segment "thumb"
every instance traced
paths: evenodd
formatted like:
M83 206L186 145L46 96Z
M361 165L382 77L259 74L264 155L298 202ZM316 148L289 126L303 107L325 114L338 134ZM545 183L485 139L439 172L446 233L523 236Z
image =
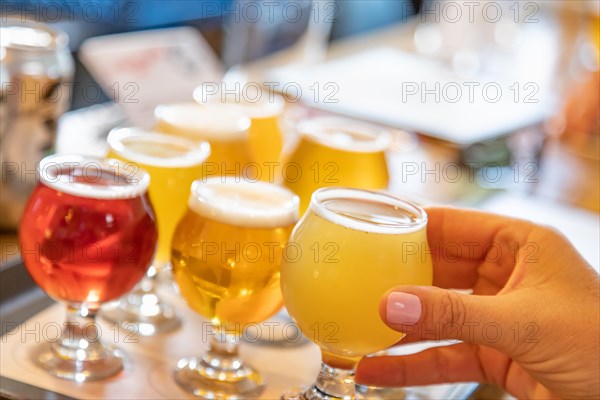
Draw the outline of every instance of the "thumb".
M383 321L394 330L407 334L401 343L409 343L428 340L438 341L452 339L488 346L501 350L507 350L510 346L511 335L509 333L510 321L505 321L507 313L503 312L502 300L496 296L482 296L468 295L435 287L423 287L408 286L394 288L382 300L380 304L380 314Z

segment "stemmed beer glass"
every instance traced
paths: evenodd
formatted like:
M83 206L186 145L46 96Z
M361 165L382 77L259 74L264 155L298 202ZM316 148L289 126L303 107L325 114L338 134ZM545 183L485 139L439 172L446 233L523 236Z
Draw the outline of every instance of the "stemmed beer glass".
M239 340L245 329L274 315L283 305L279 282L279 269L284 247L298 216L298 198L287 189L265 182L248 182L232 177L225 180L218 178L196 181L192 186L188 209L175 231L172 246L174 276L183 296L191 308L207 319L215 335L211 335L208 352L201 356L184 358L178 362L175 377L178 384L194 395L210 399L256 399L265 386L265 380L257 371L243 361L238 354Z
M101 333L95 322L95 317L102 303L116 299L132 289L144 275L154 254L157 237L153 211L147 193L150 177L144 170L132 171L116 160L102 160L77 156L52 155L45 158L39 164L39 182L29 199L20 224L19 237L23 261L34 281L51 297L67 305L67 319L59 341L46 345L40 350L36 362L53 375L78 382L101 379L114 375L123 367L122 354L119 350L103 344L100 339Z
M232 174L243 175L249 164L253 161L250 147L249 134L251 123L250 119L242 114L223 107L209 107L194 103L176 103L159 105L155 110L156 125L154 129L167 134L186 138L193 141L210 143L211 153L207 160L208 167L206 175L218 176L226 174Z
M349 186L364 189L387 189L389 181L386 152L391 147L391 135L385 128L344 117L316 117L300 121L296 127L297 135L287 154L281 155L284 161L283 170L284 185L299 195L301 215L307 209L313 192L321 187L342 186Z
M291 391L284 394L283 399L320 399L355 398L354 369L361 357L386 349L399 341L404 335L384 325L379 316L379 301L385 292L398 285L432 285L432 266L429 254L426 233L427 216L422 208L385 193L358 189L332 187L317 190L313 195L308 210L293 231L290 242L300 249L299 254L311 254L294 260L284 258L281 269L281 286L287 309L304 334L321 348L322 367L315 383L304 391Z
M279 160L283 146L284 137L279 125L279 121L286 107L286 102L280 94L258 92L255 98L250 99L240 93L237 100L226 96L225 100L220 96L214 98L203 94L204 87L200 86L194 90L193 97L203 108L217 110L222 109L228 112L244 115L249 118L251 122L248 133L248 146L253 162L257 162L262 169L267 168L270 163L276 164ZM265 170L259 179L268 181L269 177Z
M156 254L146 276L138 287L122 299L116 307L104 309L101 315L106 319L142 335L148 336L173 330L180 325L180 319L172 306L163 301L156 290L157 274L170 270L171 239L177 223L185 211L191 183L202 176L202 164L210 154L210 145L204 141L199 143L183 138L170 136L136 128L120 128L109 132L108 143L110 148L109 157L121 160L132 170L143 169L151 175L149 193L156 215L159 234Z

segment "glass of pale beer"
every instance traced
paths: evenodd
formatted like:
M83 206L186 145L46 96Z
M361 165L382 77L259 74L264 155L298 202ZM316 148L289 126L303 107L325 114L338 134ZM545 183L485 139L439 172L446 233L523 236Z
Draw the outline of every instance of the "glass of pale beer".
M313 192L321 187L344 186L366 189L387 189L389 181L386 153L391 144L391 134L386 130L374 125L342 117L317 117L299 122L297 129L297 136L288 154L282 156L283 164L282 168L283 184L300 196L300 214L305 211L309 204Z
M423 209L386 193L349 188L332 187L320 189L313 194L309 208L293 231L290 241L298 248L297 253L305 255L294 260L285 257L281 267L281 286L287 309L304 334L321 348L322 368L315 383L303 392L288 392L283 397L287 399L321 399L354 398L355 390L353 378L355 366L362 357L388 348L398 342L404 335L384 325L379 314L379 302L385 292L399 285L432 285L432 267L426 234L427 216Z
M230 111L244 115L252 120L249 131L249 148L253 159L263 170L259 179L270 180L267 168L279 162L284 143L284 139L280 124L280 120L285 110L286 102L281 95L263 90L250 94L242 92L235 95L222 96L204 102L201 86L194 91L194 97L197 102L208 107L221 106Z
M122 161L129 171L144 170L148 172L151 178L149 193L156 215L159 234L156 253L147 275L137 288L122 299L116 307L104 309L102 315L105 319L119 324L124 328L146 336L173 330L179 326L180 320L175 309L160 298L156 290L157 274L170 270L171 240L177 223L186 211L190 184L202 176L204 162L210 154L210 145L206 142L197 142L186 139L135 128L119 128L111 131L108 137L109 157Z
M172 243L172 259L175 279L183 296L191 308L207 319L212 332L208 352L201 356L184 358L178 362L175 377L178 384L191 393L205 398L226 399L256 398L264 388L265 380L257 371L243 361L238 354L239 340L245 329L276 314L283 304L280 288L280 265L285 245L298 217L298 198L289 190L268 182L250 182L230 177L224 180L220 178L195 181L192 186L187 212L178 224Z
M155 110L156 125L154 129L161 132L183 137L200 142L208 142L211 147L211 153L206 161L205 170L205 177L216 176L256 176L257 171L250 145L250 119L239 112L215 106L210 107L191 102L160 105Z

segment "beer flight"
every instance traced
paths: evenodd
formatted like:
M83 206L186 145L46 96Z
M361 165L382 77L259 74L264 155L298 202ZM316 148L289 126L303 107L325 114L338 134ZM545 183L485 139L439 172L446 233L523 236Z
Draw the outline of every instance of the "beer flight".
M169 269L188 306L211 323L216 333L204 354L195 354L191 343L189 356L173 364L174 380L187 392L203 398L257 398L268 383L259 372L239 357L239 337L245 325L263 322L276 314L284 305L304 335L321 348L323 366L313 386L300 390L290 390L281 396L287 399L354 398L353 370L360 358L389 348L403 337L380 321L378 306L382 294L397 285L432 285L432 270L426 235L427 216L422 208L386 193L389 179L385 156L391 145L391 134L380 127L340 117L311 117L283 125L287 107L282 97L272 96L269 101L165 104L156 108L154 129L116 128L107 137L109 152L104 160L74 155L49 155L39 165L39 182L28 202L19 230L23 261L32 278L48 295L67 306L67 322L61 339L40 349L35 362L54 376L79 382L98 380L116 375L123 367L123 353L80 328L99 316L143 335L168 334L185 322L156 292L156 275ZM279 173L271 180L252 172L235 174L246 165L272 165ZM300 173L289 180L281 172L290 164ZM403 254L405 243L413 243L422 252ZM207 174L206 164L217 165L223 174ZM287 249L295 251L295 257L285 257Z

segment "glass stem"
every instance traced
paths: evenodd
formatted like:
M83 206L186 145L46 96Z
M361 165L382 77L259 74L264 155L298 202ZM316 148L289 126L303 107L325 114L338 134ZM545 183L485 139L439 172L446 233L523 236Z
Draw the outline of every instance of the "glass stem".
M239 357L239 342L234 335L223 333L217 333L211 337L208 350L203 357L203 361L216 368L223 370L236 370L240 368L242 361Z
M65 358L84 361L89 361L98 359L103 357L106 350L101 343L101 338L95 318L97 311L88 308L84 305L76 306L68 303L66 320L60 340L53 344L53 350Z
M321 363L321 368L317 377L316 381L311 389L305 395L308 399L315 398L317 399L324 398L323 394L328 398L334 397L332 398L353 399L355 396L355 386L354 377L355 371L352 369L342 369L332 367L325 363Z
M148 271L148 272L142 279L135 289L130 292L127 296L126 304L129 306L140 307L144 304L148 304L153 305L158 304L159 300L156 293L157 279L157 275L155 267L151 266Z
M157 268L153 265L151 265L148 270L146 274L140 283L137 291L141 292L150 293L154 293L156 288L158 272Z

